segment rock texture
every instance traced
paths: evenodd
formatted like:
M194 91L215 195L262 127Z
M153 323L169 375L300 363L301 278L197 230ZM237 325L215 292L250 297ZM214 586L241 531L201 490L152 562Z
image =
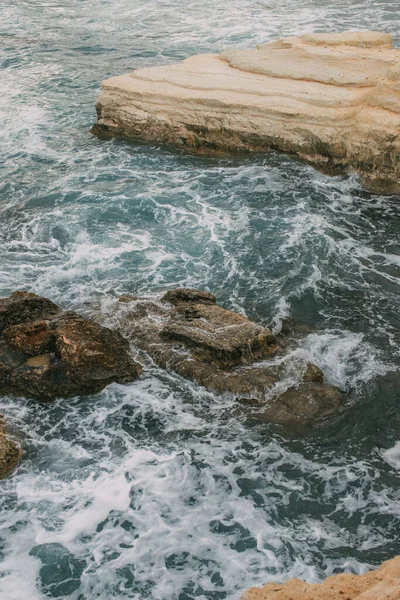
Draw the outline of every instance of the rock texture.
M278 150L299 158L332 175L353 169L360 173L366 186L375 191L385 193L400 193L400 50L393 49L390 35L378 32L365 31L334 34L309 34L298 37L288 37L248 50L230 50L217 55L200 55L189 58L179 64L141 69L105 80L97 103L98 121L92 132L104 137L121 136L140 140L168 142L198 151L253 151Z
M24 291L14 293L8 298L0 299L0 394L8 393L45 400L82 394L97 393L111 382L126 383L132 381L140 375L142 369L130 356L128 343L120 334L91 321L73 312L65 312L48 299Z
M291 579L283 585L272 583L267 584L264 588L252 588L243 594L241 600L400 600L400 555L393 559L383 563L377 570L371 571L359 576L351 574L341 574L329 577L322 584L307 584L297 579Z
M11 474L18 464L22 456L22 450L19 444L11 438L8 433L5 421L3 415L0 414L0 479L3 479Z
M238 314L220 307L212 294L190 289L178 289L167 292L160 300L144 299L126 295L120 298L120 307L116 315L122 332L133 340L137 346L148 353L159 366L173 370L182 375L218 392L229 392L235 395L251 412L258 419L285 424L314 422L337 409L342 404L342 395L336 387L323 383L323 372L314 365L303 363L299 365L295 383L292 376L289 385L282 385L283 379L287 378L287 366L284 359L284 351L277 339L269 330Z

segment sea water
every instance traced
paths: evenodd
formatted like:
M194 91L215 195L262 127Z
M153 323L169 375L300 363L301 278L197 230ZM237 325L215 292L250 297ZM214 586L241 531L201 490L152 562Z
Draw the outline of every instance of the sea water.
M313 583L342 570L359 574L400 552L400 386L399 367L400 199L366 193L355 176L330 178L283 156L194 157L158 146L99 140L90 135L101 79L141 67L176 62L194 53L217 52L227 47L249 47L286 35L350 29L387 30L400 47L400 0L258 0L3 0L1 11L1 68L0 296L22 288L47 296L62 306L113 323L112 306L119 293L152 294L179 285L211 290L222 304L278 331L288 319L300 342L295 352L324 368L327 380L344 390L346 410L314 428L295 433L253 419L250 412L239 411L234 398L214 394L170 372L148 365L142 377L130 385L112 385L99 394L46 404L9 396L0 397L0 407L24 446L24 460L14 475L0 484L0 600L66 599L237 600L247 587L298 577Z

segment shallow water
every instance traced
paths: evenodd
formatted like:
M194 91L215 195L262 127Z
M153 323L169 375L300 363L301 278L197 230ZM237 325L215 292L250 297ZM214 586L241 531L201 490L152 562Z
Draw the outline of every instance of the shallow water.
M48 0L5 1L2 6L0 112L2 117L0 232L0 294L24 288L50 297L63 306L91 313L100 307L107 322L114 297L123 292L151 293L180 284L212 290L225 307L234 308L278 331L288 317L302 333L298 353L313 360L346 395L346 411L317 428L295 435L239 412L231 397L220 397L158 368L148 367L142 379L128 386L113 385L98 395L46 404L2 396L0 406L22 437L26 457L14 476L1 484L0 599L8 600L68 599L237 600L245 588L295 576L314 581L344 569L359 573L400 552L399 367L400 199L366 194L355 178L329 178L282 156L198 158L153 146L96 140L87 132L95 119L94 103L102 78L143 66L177 61L193 53L218 51L227 46L249 47L285 34L372 28L389 31L399 47L400 1L300 1L229 1Z

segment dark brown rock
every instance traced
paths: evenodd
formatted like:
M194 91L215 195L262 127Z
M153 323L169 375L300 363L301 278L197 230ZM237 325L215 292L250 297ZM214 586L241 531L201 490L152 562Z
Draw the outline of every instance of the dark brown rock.
M24 323L8 327L3 331L3 335L7 342L15 349L25 354L33 356L50 351L54 344L54 332L49 323L43 320L40 320L32 322Z
M121 303L118 318L123 333L129 337L161 367L173 370L183 376L220 393L231 392L245 405L255 406L260 419L278 423L312 423L337 409L342 404L342 395L338 389L323 382L323 373L317 366L310 363L299 364L297 385L289 388L276 385L284 380L286 373L284 348L269 330L236 313L222 308L210 301L198 302L200 291L179 289L170 291L158 301L144 298Z
M18 291L13 293L9 298L0 298L0 334L8 327L14 325L38 320L47 318L60 312L60 308L51 301L47 299L25 291Z
M22 449L18 443L12 439L8 433L3 415L0 414L0 479L3 479L9 476L17 466L22 456Z
M47 400L62 397L94 393L100 391L111 382L126 383L134 380L141 374L141 368L131 357L129 351L129 343L118 333L89 320L73 312L64 312L49 300L23 292L0 300L0 304L3 308L3 322L8 324L0 336L0 392ZM29 322L29 311L32 307L33 320ZM18 313L24 321L18 324Z
M323 383L324 379L324 375L322 370L318 367L312 363L308 363L306 367L306 369L303 376L303 381L306 382L310 382Z
M216 304L216 297L211 293L188 288L176 288L178 289L169 290L161 299L162 302L167 302L176 306L177 305L182 303L193 302L200 304Z
M125 302L128 303L133 301L138 300L138 297L130 294L123 294L117 299L121 302Z
M317 421L325 417L335 411L342 404L342 395L340 391L337 387L321 383L303 383L297 387L291 387L277 397L271 400L268 404L257 416L259 419L283 424L288 423L298 423L303 424L310 421Z
M215 304L209 305L185 302L172 309L169 318L162 328L160 333L162 337L173 341L181 342L187 346L193 347L204 355L204 359L214 360L229 365L252 362L258 358L275 355L278 349L277 340L268 329L250 321L241 315L222 308Z

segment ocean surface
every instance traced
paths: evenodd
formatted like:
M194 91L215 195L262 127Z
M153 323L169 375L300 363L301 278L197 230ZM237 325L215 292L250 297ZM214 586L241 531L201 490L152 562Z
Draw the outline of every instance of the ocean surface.
M400 0L296 0L3 0L1 5L0 102L1 127L0 166L0 297L23 288L51 298L62 306L112 322L112 304L120 293L152 294L179 285L214 291L220 303L279 331L287 318L300 335L298 353L322 367L328 380L343 389L347 410L314 428L296 434L252 419L251 413L239 413L232 397L218 396L160 368L147 367L142 378L129 386L111 385L100 394L44 404L10 396L0 397L0 407L22 441L25 458L13 477L0 483L0 600L126 600L238 600L246 587L298 577L313 583L343 570L359 574L400 552L400 237L400 198L376 196L364 191L355 176L330 178L285 157L275 155L215 158L193 157L158 146L98 140L89 133L101 79L139 67L176 62L194 53L217 52L226 47L250 47L283 35L368 28L388 31L400 47Z

